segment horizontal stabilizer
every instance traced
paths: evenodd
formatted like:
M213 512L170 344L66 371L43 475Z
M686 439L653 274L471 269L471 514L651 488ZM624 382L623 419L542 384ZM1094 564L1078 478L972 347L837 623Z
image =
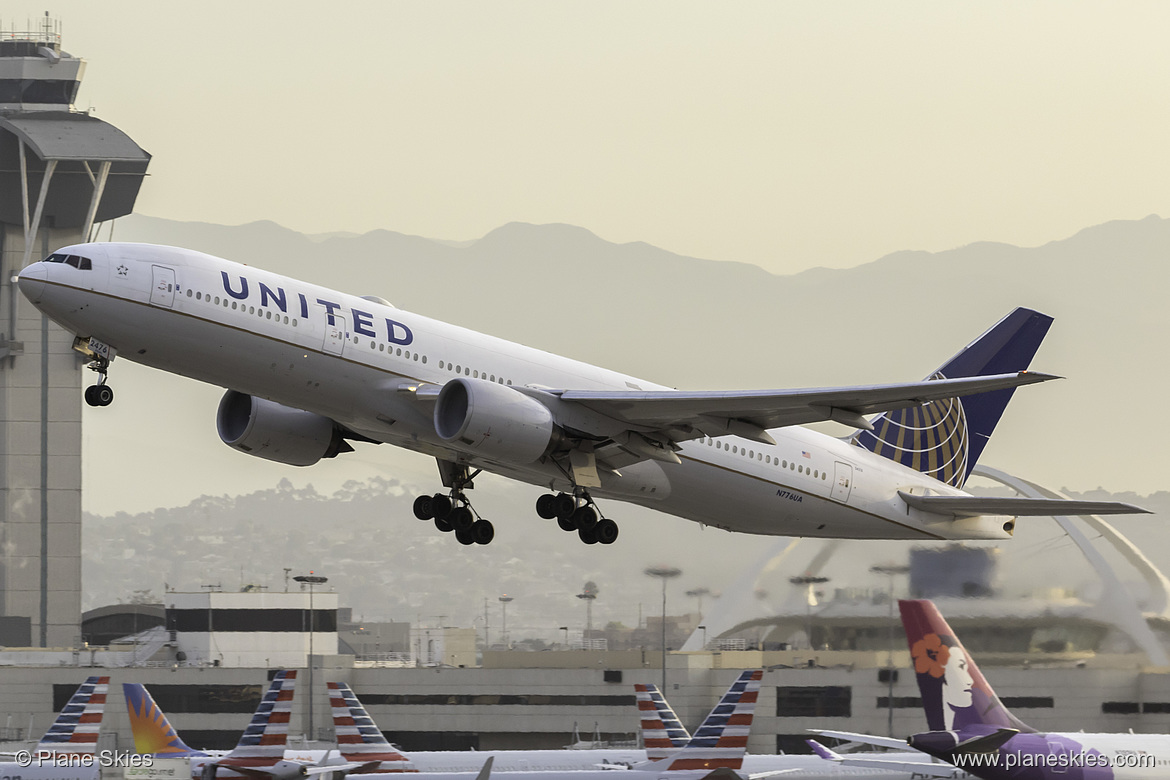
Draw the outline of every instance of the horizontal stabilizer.
M1002 728L991 734L971 738L960 743L952 753L956 754L990 753L997 751L1001 746L1020 733L1018 729Z
M1044 498L969 496L965 495L917 495L899 491L899 495L907 505L922 511L959 518L986 515L1029 516L1065 516L1119 514L1149 514L1149 510L1122 502L1073 500Z

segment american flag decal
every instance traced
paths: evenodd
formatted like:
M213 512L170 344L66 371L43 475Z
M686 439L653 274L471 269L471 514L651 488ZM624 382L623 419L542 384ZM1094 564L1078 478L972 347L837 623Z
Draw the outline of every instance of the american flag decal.
M329 682L328 687L339 752L347 762L362 763L375 763L370 767L353 770L350 774L416 772L408 758L394 748L386 739L347 683Z
M696 732L686 747L676 752L669 760L666 770L716 769L720 768L741 769L756 705L763 671L744 671L733 684Z
M691 738L655 684L635 684L635 690L644 745L648 761L656 761L666 758L687 744Z
M103 715L108 691L109 677L90 676L81 684L37 745L36 753L94 753Z
M276 674L236 747L223 759L215 762L223 766L258 766L282 761L287 739L297 672L281 670Z

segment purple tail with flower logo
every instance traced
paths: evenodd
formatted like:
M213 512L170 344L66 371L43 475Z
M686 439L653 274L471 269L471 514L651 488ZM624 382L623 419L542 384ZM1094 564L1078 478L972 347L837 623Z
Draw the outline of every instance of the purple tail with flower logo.
M934 604L927 600L901 600L899 606L929 727L933 731L961 731L972 726L987 726L1026 732L1036 731L1018 719L1007 710L981 673L978 667Z

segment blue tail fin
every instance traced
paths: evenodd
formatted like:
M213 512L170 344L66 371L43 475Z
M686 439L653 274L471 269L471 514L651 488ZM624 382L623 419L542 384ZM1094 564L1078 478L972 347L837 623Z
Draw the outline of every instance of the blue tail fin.
M947 399L882 414L871 420L874 431L861 431L852 437L852 442L877 454L929 475L955 487L963 486L1013 395L1014 388L964 397ZM1047 332L1053 318L1032 310L1017 308L953 357L928 378L949 379L1010 373L1026 370Z

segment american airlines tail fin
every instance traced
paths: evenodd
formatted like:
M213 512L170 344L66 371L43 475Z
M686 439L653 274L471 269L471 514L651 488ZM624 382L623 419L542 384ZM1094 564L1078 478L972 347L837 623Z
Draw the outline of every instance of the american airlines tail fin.
M150 694L143 685L134 683L123 683L123 691L126 702L136 753L153 755L163 757L197 757L208 756L205 752L193 749L184 743Z
M999 699L979 670L975 662L932 602L928 600L900 600L899 604L902 622L905 630L929 728L933 732L962 732L973 727L1024 732L1035 731L1011 714Z
M260 765L282 761L287 739L297 671L282 670L277 672L236 747L216 763L231 767L235 762Z
M853 443L889 459L932 476L947 484L962 488L1012 397L1014 389L1005 389L957 398L944 399L884 413L869 421L874 429L860 431L851 438ZM1049 328L1052 318L1032 310L1017 308L941 366L929 379L952 379L1019 372L1027 369Z
M108 691L109 677L90 676L81 684L51 725L36 747L36 754L53 753L86 753L91 754L95 752Z
M634 769L651 767L658 771L740 769L743 762L763 672L757 670L742 672L685 746L659 762L635 765Z
M346 683L329 682L328 686L338 747L343 758L348 762L363 764L350 774L385 773L398 773L415 771L409 759L388 742L357 697Z
M657 761L669 756L689 742L692 738L655 684L636 684L635 688L643 743L648 760Z

